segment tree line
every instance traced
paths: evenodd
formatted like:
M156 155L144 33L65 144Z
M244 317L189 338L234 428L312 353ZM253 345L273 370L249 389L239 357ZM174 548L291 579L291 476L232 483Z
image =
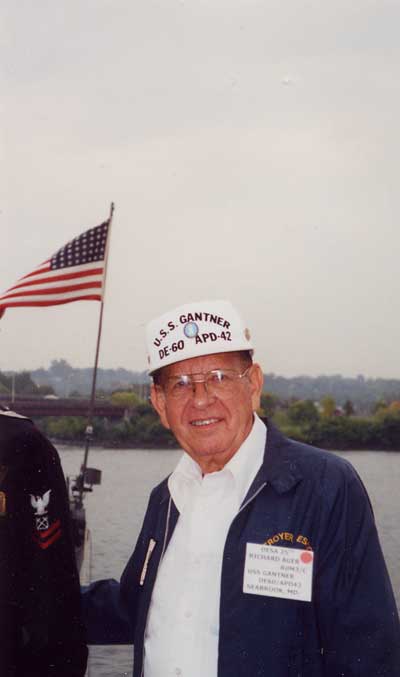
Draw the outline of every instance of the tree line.
M263 393L260 414L276 423L284 433L298 440L333 449L391 449L400 450L400 381L393 380L333 377L301 377L289 379L268 374L264 382L272 387ZM147 398L149 383L145 383L143 375L136 374L136 382L129 381L133 373L126 370L105 370L112 381L109 390L100 388L97 395L124 407L126 412L124 419L115 423L103 418L95 421L94 442L105 446L136 447L156 447L161 448L175 446L174 438L160 423ZM14 374L0 371L0 395L9 400L12 390L17 396L35 395L39 396L54 395L56 390L51 383L62 383L61 393L65 395L65 383L72 385L76 373L81 378L83 371L90 383L91 370L74 369L64 360L54 360L41 381L37 379L36 372L21 372ZM36 421L45 433L55 440L79 444L83 441L86 424L85 418L65 416L58 418L49 417ZM117 375L127 380L128 385L120 387ZM70 397L81 395L79 391L68 392Z
M261 400L261 415L266 415L288 436L303 442L330 449L359 449L392 450L400 451L400 400L394 400L388 404L381 399L376 402L370 415L366 416L355 415L354 407L351 401L347 400L342 408L337 406L333 396L327 395L318 402L306 399L302 400L283 401L268 393L263 393Z
M279 399L287 401L302 400L320 401L324 396L331 396L340 407L350 400L357 414L372 414L377 402L382 401L389 403L395 400L400 400L400 379L365 378L361 375L354 378L334 375L284 377L269 372L264 378L264 389ZM91 390L92 368L74 368L64 358L51 361L50 367L15 374L15 387L17 394L41 393L54 394L60 397L79 396L89 395ZM97 376L98 394L107 395L116 390L126 390L133 387L143 397L147 392L150 380L146 372L131 371L123 368L115 369L105 369L99 368ZM0 392L4 386L10 392L12 375L4 372L0 377Z
M394 401L388 405L381 403L372 415L363 417L354 415L349 401L347 410L339 411L332 397L327 396L318 403L309 400L283 401L268 393L264 393L261 399L260 416L275 423L283 433L299 441L330 449L351 449L400 450L400 401ZM94 421L94 444L110 447L143 448L169 448L176 447L176 441L169 431L162 426L155 411L149 403L141 399L135 392L115 392L111 397L112 402L125 407L125 417L116 423L100 417ZM63 417L59 418L47 417L36 422L49 437L59 441L77 444L83 443L86 425L85 419L81 417Z

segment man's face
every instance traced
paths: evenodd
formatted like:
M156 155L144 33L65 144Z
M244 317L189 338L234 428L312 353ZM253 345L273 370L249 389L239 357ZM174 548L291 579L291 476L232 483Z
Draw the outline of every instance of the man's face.
M250 432L253 422L253 413L259 406L260 395L262 390L263 378L259 365L253 363L244 377L235 381L232 391L228 394L209 395L204 383L195 383L191 392L181 400L169 396L163 387L169 377L185 374L201 374L218 369L229 369L242 374L247 366L240 357L240 353L222 353L187 359L163 368L161 375L161 385L152 387L151 398L153 405L157 411L164 426L171 430L182 447L200 466L203 472L211 472L221 469L237 451Z

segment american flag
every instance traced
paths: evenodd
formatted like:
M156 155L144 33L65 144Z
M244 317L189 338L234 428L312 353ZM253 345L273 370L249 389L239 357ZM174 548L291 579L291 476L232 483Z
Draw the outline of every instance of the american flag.
M109 220L99 225L86 231L69 242L30 273L19 279L17 283L0 296L0 318L4 313L6 308L17 307L58 305L80 300L102 300L104 281L106 247L109 228Z

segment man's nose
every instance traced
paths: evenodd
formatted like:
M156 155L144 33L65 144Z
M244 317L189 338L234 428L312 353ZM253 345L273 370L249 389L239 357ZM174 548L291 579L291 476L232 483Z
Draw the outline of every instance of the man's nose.
M208 405L210 399L210 395L207 389L206 381L193 381L192 385L193 387L193 403L198 407L202 407Z

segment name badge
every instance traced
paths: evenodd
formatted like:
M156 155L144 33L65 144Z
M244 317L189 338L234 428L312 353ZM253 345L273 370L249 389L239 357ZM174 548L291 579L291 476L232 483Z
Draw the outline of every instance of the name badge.
M314 555L312 551L294 548L285 548L261 544L247 543L243 586L243 593L310 602L312 598L312 578Z

